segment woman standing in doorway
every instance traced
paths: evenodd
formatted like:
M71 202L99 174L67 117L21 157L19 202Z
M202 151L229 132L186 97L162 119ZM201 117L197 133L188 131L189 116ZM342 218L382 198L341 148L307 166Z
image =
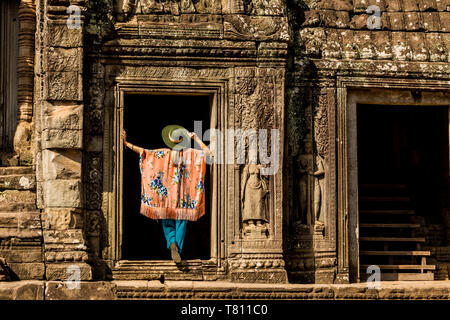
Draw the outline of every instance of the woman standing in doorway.
M139 154L139 164L141 175L141 206L140 213L149 218L153 219L162 220L162 225L168 248L171 252L172 259L177 263L181 263L181 255L186 231L187 221L196 221L205 214L205 189L204 185L206 166L205 153L211 154L208 148L196 135L179 126L172 125L164 128L162 132L164 142L170 147L166 148L148 150L128 142L126 132L122 131L121 135L123 142L126 147ZM192 138L202 147L202 150L190 148Z

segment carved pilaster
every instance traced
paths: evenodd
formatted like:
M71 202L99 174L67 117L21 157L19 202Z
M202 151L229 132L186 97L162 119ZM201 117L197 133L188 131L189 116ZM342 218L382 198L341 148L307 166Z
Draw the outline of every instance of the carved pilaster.
M34 75L34 54L36 15L35 8L33 0L22 0L19 7L19 44L18 67L18 105L19 111L17 120L31 122L32 118L33 87Z
M89 250L85 232L86 213L82 179L83 159L83 116L84 112L82 79L83 71L83 55L84 1L77 1L81 16L70 17L67 11L69 4L65 1L46 0L44 4L44 14L42 42L43 93L39 111L41 126L41 144L39 181L42 191L42 204L44 211L44 243L46 262L46 279L51 280L63 280L72 275L71 270L75 267L79 267L81 280L90 280L94 277L91 265L96 259ZM79 26L68 23L69 19L78 19Z
M18 110L18 124L14 138L14 150L19 159L22 164L28 164L32 163L31 134L32 130L31 125L33 113L33 99L34 77L34 61L35 55L34 48L35 40L36 18L35 6L33 0L21 0L19 8L19 35L18 44L19 48L18 53L18 83L17 88Z
M235 69L235 105L233 115L235 129L247 130L249 134L252 130L260 137L262 130L267 130L268 136L266 141L258 141L258 147L271 155L271 162L262 166L253 164L250 155L252 148L251 137L245 142L245 151L247 165L236 166L236 173L238 177L239 185L235 187L240 195L240 200L237 209L238 230L229 230L236 235L231 244L232 256L229 260L231 280L238 282L263 282L282 283L287 282L287 275L283 258L282 237L282 172L281 167L276 168L275 162L283 158L283 147L279 138L283 136L283 119L284 99L280 99L284 94L284 72L279 69L250 67ZM261 152L257 163L261 163ZM267 170L270 165L272 170Z

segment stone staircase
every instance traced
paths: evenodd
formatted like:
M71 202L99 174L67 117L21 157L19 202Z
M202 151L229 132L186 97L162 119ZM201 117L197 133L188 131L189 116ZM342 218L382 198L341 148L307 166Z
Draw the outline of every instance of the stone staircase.
M359 218L360 236L359 240L360 248L360 270L361 280L365 281L370 274L367 274L367 268L371 265L377 265L381 270L381 281L400 280L434 280L434 272L437 266L427 264L427 258L431 255L430 251L421 249L426 239L416 235L417 231L422 225L413 220L415 213L405 185L401 184L367 184L360 185L359 212Z
M7 266L12 272L11 278L18 280L44 279L45 271L43 250L42 249L42 235L41 212L36 207L36 181L34 167L0 167L0 257L6 260Z

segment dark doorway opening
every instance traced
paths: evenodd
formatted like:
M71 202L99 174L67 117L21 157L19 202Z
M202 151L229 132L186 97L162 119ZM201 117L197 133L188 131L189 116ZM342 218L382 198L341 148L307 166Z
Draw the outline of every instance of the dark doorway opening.
M445 221L448 210L449 154L449 123L448 106L399 106L357 105L358 125L358 173L360 270L361 278L367 277L366 266L377 265L381 267L382 280L432 280L438 263L433 253L437 247L450 245Z
M194 121L202 121L203 132L210 128L211 107L210 96L202 95L155 95L127 94L124 100L124 128L127 132L127 138L129 142L147 149L166 148L161 137L161 132L164 127L171 124L178 124L193 132L194 128ZM138 164L139 156L129 150L125 150L123 162L123 201L122 260L165 260L170 259L170 253L166 246L166 242L160 221L150 219L140 214L140 204L141 178ZM211 190L210 168L208 165L205 177L205 190L208 190L205 201L206 209L205 215L195 222L188 222L182 256L183 260L199 259L206 260L210 258L211 216Z

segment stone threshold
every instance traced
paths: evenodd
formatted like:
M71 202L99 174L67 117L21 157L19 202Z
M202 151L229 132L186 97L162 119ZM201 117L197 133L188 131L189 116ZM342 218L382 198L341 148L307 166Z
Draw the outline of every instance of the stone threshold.
M380 282L380 289L369 289L366 283L346 284L265 284L237 283L210 281L168 281L164 282L139 280L135 281L116 281L106 282L80 282L80 288L71 289L65 281L32 281L0 282L0 300L105 300L128 299L199 299L248 299L303 300L409 300L450 300L450 281L414 281Z

